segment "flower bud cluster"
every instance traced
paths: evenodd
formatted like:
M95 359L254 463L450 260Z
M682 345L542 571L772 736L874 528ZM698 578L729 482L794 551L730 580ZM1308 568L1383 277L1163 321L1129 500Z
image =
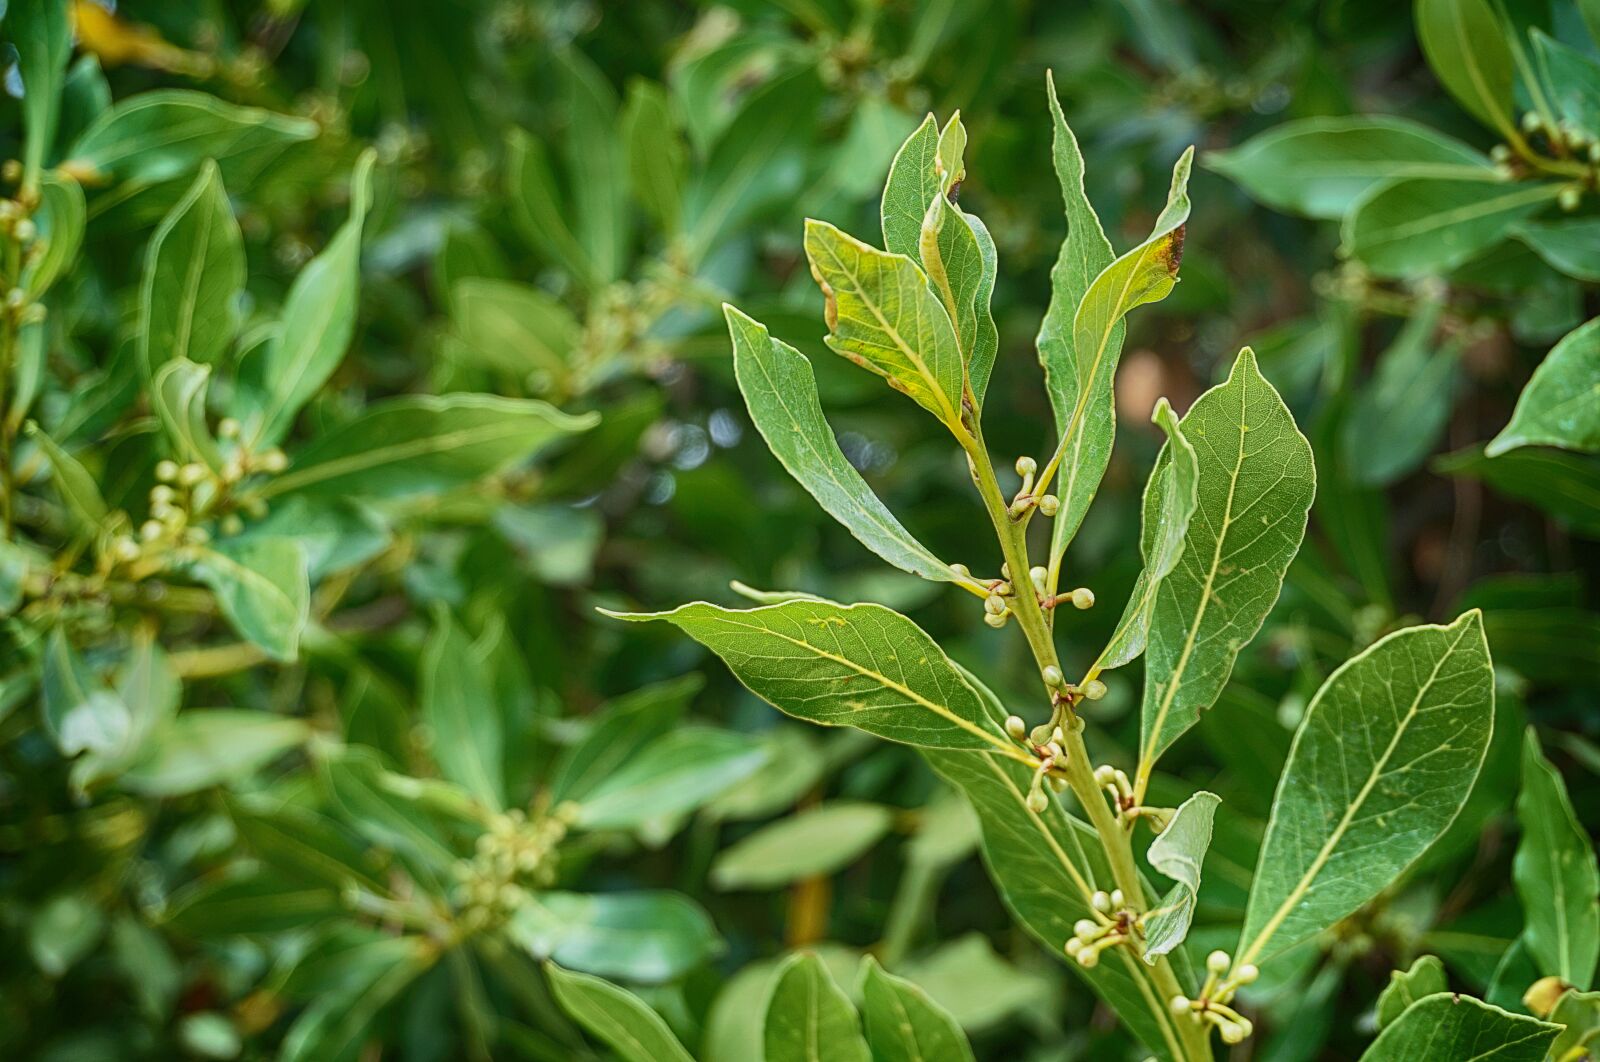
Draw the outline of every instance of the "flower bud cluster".
M1009 505L1007 511L1012 520L1019 520L1035 507L1046 517L1054 517L1059 510L1059 498L1050 494L1038 495L1034 492L1035 479L1038 469L1036 460L1028 456L1018 457L1015 467L1017 474L1023 478L1021 486Z
M1126 943L1132 939L1136 919L1134 913L1127 908L1124 896L1120 889L1111 892L1097 891L1091 896L1091 904L1095 917L1081 919L1074 924L1074 935L1065 942L1065 952L1086 970L1098 965L1101 953L1110 948Z
M494 816L487 831L478 837L472 858L458 860L452 871L457 883L453 897L462 910L462 923L471 931L501 924L526 902L531 891L553 887L557 876L556 851L572 824L576 805L561 805L548 815L529 817L518 808Z
M1230 955L1219 950L1211 953L1207 960L1207 978L1197 999L1177 996L1170 1001L1170 1009L1176 1016L1188 1015L1194 1023L1216 1027L1225 1044L1238 1044L1253 1033L1253 1023L1229 1006L1239 988L1253 983L1260 974L1256 966L1246 963L1234 967Z

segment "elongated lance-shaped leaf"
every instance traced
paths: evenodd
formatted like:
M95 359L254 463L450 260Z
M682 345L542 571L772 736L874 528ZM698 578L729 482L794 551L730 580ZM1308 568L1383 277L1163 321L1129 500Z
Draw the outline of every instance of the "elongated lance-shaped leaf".
M879 1062L973 1062L973 1053L965 1035L952 1016L917 985L888 973L869 954L865 959L861 986L866 1034L875 1059Z
M1198 503L1199 459L1166 399L1161 398L1152 415L1152 422L1163 428L1168 440L1159 454L1144 493L1142 507L1141 553L1145 562L1117 627L1093 668L1094 673L1126 664L1143 652L1148 636L1151 612L1161 583L1176 567L1184 551L1188 528Z
M44 453L50 465L52 479L65 506L76 522L81 533L93 536L109 512L93 476L81 462L58 444L34 422L28 422L27 434Z
M1315 489L1315 470L1311 450L1279 395L1259 372L1253 352L1246 348L1240 353L1227 380L1203 394L1180 422L1182 434L1193 444L1198 460L1198 507L1189 524L1180 560L1157 589L1149 626L1138 789L1141 793L1157 758L1213 704L1228 679L1239 650L1253 638L1279 595L1285 570L1299 549Z
M193 576L213 591L220 609L239 634L278 661L293 661L297 656L302 633L308 621L310 589L305 550L300 541L285 537L258 538L220 541L212 548L201 549L192 564Z
M1361 1062L1413 1062L1424 1059L1475 1060L1499 1062L1542 1062L1562 1027L1524 1015L1514 1014L1470 997L1444 991L1419 1000L1383 1029L1378 1038L1361 1057Z
M169 361L185 358L200 363L216 362L231 343L240 325L239 298L245 285L246 263L241 234L215 161L206 160L197 179L157 228L147 251L140 294L139 352L146 372L152 374Z
M932 748L997 749L1032 765L1033 760L1005 736L987 711L979 694L924 631L906 617L877 604L841 605L830 601L798 599L747 610L734 610L699 601L664 613L604 613L629 621L667 620L716 653L748 688L785 713L826 726L850 725L893 741Z
M596 976L564 970L552 963L545 968L554 995L564 1011L588 1031L611 1047L624 1062L693 1062L661 1016L635 995Z
M934 414L955 433L965 430L960 423L965 376L961 353L949 315L929 287L921 268L907 256L882 252L823 222L807 219L804 243L812 272L825 296L830 348L883 378Z
M983 861L1009 912L1047 951L1064 961L1116 1012L1130 1031L1161 1059L1186 1058L1173 1016L1154 983L1154 972L1127 947L1114 947L1103 954L1095 967L1085 969L1062 951L1078 920L1097 918L1090 899L1096 889L1107 889L1114 876L1095 832L1052 799L1044 811L1036 814L1025 806L1032 773L1027 766L991 753L923 751L924 757L945 780L963 792L981 819ZM1183 950L1170 956L1184 991L1194 989Z
M1054 408L1067 411L1060 441L1050 466L1058 480L1054 489L1060 500L1060 512L1053 525L1049 568L1054 572L1093 499L1109 461L1115 434L1113 382L1121 350L1123 318L1134 308L1164 299L1175 285L1183 250L1185 225L1190 209L1187 187L1194 151L1189 147L1175 164L1167 203L1146 241L1107 265L1087 287L1073 316L1071 353L1065 360L1053 356L1047 361Z
M1380 994L1377 1010L1378 1026L1382 1029L1400 1017L1404 1011L1424 997L1448 990L1448 980L1441 960L1432 954L1419 957L1407 971L1391 970L1389 983Z
M1540 973L1554 976L1582 991L1591 987L1600 947L1600 876L1593 843L1577 817L1560 774L1542 754L1536 732L1530 726L1525 736L1522 759L1522 786L1517 801L1517 816L1523 832L1513 863L1513 876L1524 911L1525 924L1522 938Z
M1518 398L1510 423L1485 447L1485 455L1492 458L1522 446L1547 445L1580 452L1600 452L1600 318L1593 319L1562 338L1544 359Z
M894 566L933 581L961 581L959 577L906 530L844 456L820 406L813 370L805 356L788 344L771 337L766 327L726 303L724 310L732 340L736 380L755 425L780 463L828 512L874 553Z
M1146 917L1144 959L1150 964L1180 945L1187 936L1197 902L1203 862L1211 841L1214 816L1220 797L1201 790L1179 806L1167 826L1151 843L1147 855L1152 868L1177 883Z
M870 1062L871 1054L861 1032L855 1008L815 954L804 952L789 957L778 969L762 1023L765 1062Z
M1480 612L1472 610L1447 626L1417 626L1390 634L1336 670L1321 687L1306 710L1281 777L1255 873L1238 951L1239 962L1252 963L1291 947L1361 907L1413 863L1455 818L1479 774L1492 726L1495 683Z
M1517 135L1513 112L1514 61L1503 25L1488 0L1416 0L1415 21L1423 53L1438 79L1461 106L1493 130L1514 139Z
M890 253L901 254L920 262L922 226L930 203L943 194L938 170L939 126L931 112L903 143L893 159L880 202L880 214L884 246Z
M211 370L210 366L199 365L185 358L178 358L167 362L156 371L150 392L151 404L176 454L182 461L200 461L215 471L223 468L223 458L206 422L206 397Z
M11 6L5 11L6 36L15 49L15 70L21 81L24 136L22 190L30 195L38 188L46 157L55 138L62 100L62 87L72 48L72 15L69 0L33 0Z
M474 642L442 605L435 612L432 628L419 663L420 708L422 718L433 734L432 753L441 775L469 792L487 808L499 811L505 803L503 710L494 697L485 643Z

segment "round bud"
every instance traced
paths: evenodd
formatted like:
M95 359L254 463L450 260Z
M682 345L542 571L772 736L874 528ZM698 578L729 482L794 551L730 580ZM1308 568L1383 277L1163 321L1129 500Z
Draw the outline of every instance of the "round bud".
M220 527L224 535L238 535L243 529L243 521L237 514L231 513L223 517L220 524Z
M1086 919L1080 919L1074 923L1074 931L1076 938L1083 942L1095 938L1099 928L1098 924L1092 920Z
M1109 898L1112 907L1119 909L1124 906L1125 900L1123 892L1119 889L1113 889Z
M160 537L164 530L164 525L156 520L148 520L141 525L140 532L140 537L147 541L153 541Z
M1253 1031L1253 1024L1249 1019L1241 1017L1238 1024L1244 1037L1249 1037Z
M1542 125L1542 121L1537 113L1531 111L1523 114L1520 123L1524 131L1532 133L1539 130Z
M126 562L130 562L137 559L141 553L140 547L132 537L124 536L117 539L113 548L115 557L119 560Z
M1024 477L1034 475L1037 471L1037 464L1034 458L1027 456L1022 456L1017 459L1015 467L1017 474Z
M1087 610L1095 605L1095 595L1091 590L1085 587L1079 587L1072 591L1070 596L1073 606L1080 610Z
M1082 940L1075 936L1068 939L1065 944L1065 950L1068 955L1075 957L1083 946Z
M164 482L171 482L176 480L180 468L174 461L163 459L156 464L155 474L158 479Z
M1011 579L1011 574L1008 562L1003 562L1000 569L1001 579L1008 581Z
M1026 733L1026 724L1022 718L1012 714L1005 720L1005 729L1008 735L1014 740L1021 741Z
M1041 814L1046 811L1049 805L1049 798L1041 789L1031 790L1026 799L1027 810L1035 814Z
M191 527L185 533L185 541L191 544L198 545L203 545L210 541L210 533L205 527Z
M37 227L31 219L23 218L16 223L13 233L17 241L21 243L29 243L37 237Z
M169 503L175 498L175 493L171 487L164 484L158 484L151 489L149 496L152 504Z
M1182 1015L1188 1013L1191 1008L1191 1001L1188 997L1181 996L1175 996L1170 1000L1169 1007L1172 1013L1176 1015Z
M1098 679L1094 679L1087 682L1083 688L1084 695L1088 700L1097 701L1103 698L1107 692L1107 688L1104 682Z
M1239 967L1235 974L1234 978L1240 985L1248 985L1254 983L1259 976L1259 968L1252 964L1244 964Z
M1037 504L1040 512L1046 517L1054 517L1059 510L1059 500L1057 496L1048 494L1040 497Z
M1095 891L1091 897L1091 906L1097 911L1101 913L1108 913L1111 909L1111 898L1105 891Z
M224 417L219 421L217 431L219 437L225 439L237 438L240 434L242 426L236 418L230 417Z
M1076 958L1081 966L1086 969L1094 968L1098 963L1099 959L1099 955L1097 951L1092 949L1083 949Z
M11 184L20 180L23 173L22 161L15 159L8 159L0 167L0 177Z
M271 473L281 472L287 468L288 462L286 454L280 449L274 448L262 454L257 463L260 468Z
M1225 1043L1234 1044L1240 1043L1245 1037L1244 1029L1237 1024L1229 1021L1220 1021L1219 1026L1220 1037Z
M1054 665L1048 665L1041 670L1041 676L1045 685L1053 689L1062 685L1065 681L1064 676L1060 668Z
M1508 145L1504 144L1496 144L1491 150L1491 159L1497 163L1507 162L1511 157L1511 151Z
M1562 210L1568 212L1575 211L1581 203L1581 190L1575 186L1569 186L1562 189L1558 195L1558 203Z
M1227 970L1231 962L1229 955L1221 950L1215 950L1208 955L1206 965L1209 972L1220 975Z
M175 512L175 508L170 504L164 501L157 501L152 504L150 508L150 513L153 518L159 520L165 520Z
M966 565L959 563L949 565L950 571L961 578L970 578L971 574L970 570Z
M1035 566L1029 569L1030 581L1042 592L1044 580L1048 578L1048 569L1043 566Z
M993 628L998 629L1002 628L1006 625L1008 617L1003 614L998 615L986 613L984 617L986 624Z
M991 594L985 599L984 606L985 610L988 614L998 616L1004 614L1007 609L1007 604L1002 596L995 594Z
M192 486L201 482L206 477L206 467L195 461L182 466L177 472L177 481L183 486Z

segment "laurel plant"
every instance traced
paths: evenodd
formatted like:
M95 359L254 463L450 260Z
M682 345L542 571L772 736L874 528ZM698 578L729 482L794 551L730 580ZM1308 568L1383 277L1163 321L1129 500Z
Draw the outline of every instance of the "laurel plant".
M1149 784L1162 756L1218 698L1240 651L1262 627L1302 540L1316 487L1312 449L1249 349L1181 416L1163 399L1152 417L1166 437L1143 494L1142 571L1112 636L1081 676L1064 672L1057 637L1073 638L1072 613L1097 606L1092 572L1069 574L1069 549L1104 475L1116 428L1112 387L1128 312L1164 298L1178 282L1189 213L1190 152L1176 162L1167 201L1145 242L1116 255L1083 191L1084 159L1051 89L1055 160L1068 221L1037 346L1057 432L1048 450L999 465L984 442L985 393L998 346L989 304L997 270L994 244L982 221L959 206L967 135L957 115L940 127L930 115L896 154L881 200L882 249L821 221L807 221L804 248L823 301L828 346L922 407L960 450L997 545L956 559L935 556L880 501L842 453L821 408L809 359L732 305L725 307L737 378L753 421L780 462L824 509L888 564L971 595L990 627L1018 629L1032 654L1039 682L1029 703L1006 704L909 619L876 603L843 604L801 593L751 592L757 607L731 608L704 602L619 619L668 621L717 654L748 688L787 714L825 726L847 726L918 748L935 770L966 796L982 822L984 862L1015 919L1071 966L1156 1058L1195 1060L1251 1037L1250 988L1291 950L1359 909L1402 874L1456 818L1474 784L1491 737L1496 684L1479 612L1391 632L1329 675L1305 711L1281 776L1234 949L1192 955L1187 940L1220 798L1202 790L1173 805L1152 802ZM968 1057L964 1040L926 1004L908 1024L908 992L875 967L866 974L864 1027L821 963L798 954L777 973L766 1011L766 1058ZM1541 1059L1563 1027L1452 994L1416 969L1384 1003L1371 1059L1451 1057L1462 1043ZM1595 963L1593 859L1558 781L1524 794L1550 812L1548 836L1533 841L1523 871L1572 880L1551 893L1548 950L1561 987L1587 990ZM1085 741L1098 702L1137 656L1145 660L1137 759L1109 763ZM1531 777L1549 771L1530 732L1527 754ZM904 1054L911 1027L930 1032L919 1053Z

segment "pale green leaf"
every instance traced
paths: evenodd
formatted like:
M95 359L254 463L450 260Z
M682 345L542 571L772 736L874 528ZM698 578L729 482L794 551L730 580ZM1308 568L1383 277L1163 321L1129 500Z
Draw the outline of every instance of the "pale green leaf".
M627 201L626 166L623 147L618 137L617 100L609 82L593 61L577 48L561 48L554 55L561 91L560 105L568 120L563 145L566 157L574 231L593 268L593 279L600 284L611 283L622 274L629 236Z
M1551 1023L1566 1027L1551 1045L1547 1057L1558 1062L1570 1062L1583 1056L1575 1051L1586 1049L1592 1054L1597 1040L1600 1040L1600 992L1584 992L1568 991L1560 997L1554 1009L1548 1016Z
M561 966L605 977L623 978L636 983L660 983L679 978L714 954L720 942L710 918L700 906L679 893L660 891L589 893L547 891L534 894L518 909L505 929L510 940L536 958L553 960Z
M760 769L766 761L767 751L749 735L707 727L684 727L661 736L605 776L580 800L577 823L586 829L630 829L695 810Z
M1470 997L1446 992L1427 996L1411 1006L1381 1032L1376 1041L1361 1056L1362 1062L1416 1062L1427 1058L1457 1062L1491 1059L1495 1062L1541 1062L1561 1027L1523 1015L1513 1014Z
M1204 162L1229 178L1260 202L1276 209L1322 219L1338 219L1375 185L1395 179L1420 177L1494 180L1495 170L1481 153L1454 139L1408 119L1379 115L1306 118L1279 125L1228 151L1209 153Z
M246 265L241 234L215 161L206 160L194 184L161 223L152 238L145 259L140 298L139 351L147 372L153 374L170 361L185 359L206 365L220 360L235 337L240 324L240 299L245 285Z
M451 317L457 335L491 368L523 374L537 371L564 385L571 373L570 363L581 338L582 326L566 304L541 290L528 285L498 279L471 277L459 281L452 290Z
M513 128L507 138L507 189L511 215L531 244L575 275L585 285L596 283L596 266L567 221L568 211L559 191L546 148L541 142L521 129Z
M66 451L35 423L29 421L27 434L44 453L51 469L51 478L66 508L81 534L92 536L99 531L108 514L108 509L93 476L78 459Z
M1542 753L1536 733L1530 726L1525 736L1522 759L1522 784L1516 806L1522 834L1513 863L1513 876L1524 913L1523 940L1541 975L1560 977L1563 982L1583 991L1592 987L1596 963L1600 956L1600 877L1594 843L1576 814L1560 774Z
M211 367L199 365L184 358L175 358L156 369L150 392L151 404L179 460L185 462L201 462L215 471L223 468L223 459L207 423L206 403Z
M1389 982L1380 995L1377 1007L1377 1021L1380 1029L1387 1027L1414 1003L1427 996L1447 991L1448 983L1442 961L1432 954L1419 957L1407 971L1391 970Z
M1373 186L1346 214L1341 237L1346 251L1378 275L1406 279L1446 272L1481 253L1508 236L1513 226L1554 201L1563 186L1556 182L1525 183L1441 178L1405 178Z
M6 37L16 50L16 71L21 80L24 141L22 156L24 192L32 192L38 188L47 153L55 140L67 63L72 51L72 24L69 0L25 0L12 5L4 12Z
M1595 318L1562 338L1543 360L1520 395L1509 423L1485 448L1485 455L1491 459L1521 446L1548 445L1580 452L1600 452L1600 318Z
M433 630L423 650L420 665L420 704L422 721L430 728L432 757L445 778L461 786L490 809L499 810L505 801L503 710L494 697L487 657L488 646L471 640L445 608L435 612Z
M123 788L152 797L180 796L219 784L248 780L255 772L306 741L313 733L304 720L256 710L220 708L183 711L152 739L138 763L122 775L119 784Z
M328 433L297 453L291 469L262 489L265 496L296 492L323 496L390 498L445 490L471 482L526 457L564 435L584 431L598 422L598 415L570 416L543 402L476 394L401 397L372 405L360 417Z
M1151 868L1177 883L1148 915L1145 925L1145 961L1151 964L1180 945L1187 936L1198 899L1203 861L1211 842L1214 815L1221 799L1214 794L1202 791L1196 793L1178 807L1165 828L1151 843L1147 855Z
M763 1038L765 1062L871 1062L871 1053L859 1027L856 1010L842 990L835 983L820 959L806 951L788 957L779 969L765 1011Z
M1143 496L1140 546L1144 564L1118 625L1092 670L1097 672L1124 665L1142 653L1147 643L1151 614L1162 582L1178 565L1185 549L1188 529L1197 507L1200 476L1199 458L1166 399L1161 398L1153 411L1152 422L1161 427L1168 438L1153 468Z
M727 303L724 310L732 340L736 378L754 424L782 465L829 513L878 556L897 567L930 580L957 581L957 576L904 528L845 457L821 409L813 369L805 356L788 344L771 337L766 328Z
M593 724L583 739L571 746L555 765L549 784L552 802L557 803L566 800L580 801L608 776L614 767L672 729L704 684L703 678L696 673L639 688L607 703L597 710Z
M1513 110L1514 63L1504 29L1488 0L1417 0L1415 12L1417 31L1425 57L1441 83L1465 110L1494 130L1507 138L1517 136Z
M1443 298L1423 294L1393 342L1380 355L1372 378L1357 396L1340 430L1345 474L1362 486L1385 486L1417 469L1440 440L1453 405L1458 362L1463 346L1458 336L1436 342L1435 335L1444 305Z
M623 1062L693 1062L661 1016L635 995L594 976L565 970L553 964L546 964L545 971L555 998L567 1015L612 1049Z
M1494 716L1494 679L1480 613L1474 609L1447 626L1417 626L1390 634L1336 670L1318 691L1305 712L1280 781L1258 861L1238 950L1239 962L1255 963L1299 943L1361 907L1411 865L1455 818L1472 788L1485 754Z
M1315 471L1310 447L1278 394L1261 374L1248 347L1240 353L1227 380L1202 395L1179 424L1198 456L1198 508L1188 527L1179 563L1158 588L1150 622L1141 727L1140 792L1156 759L1214 703L1228 679L1239 651L1256 635L1278 596L1286 569L1300 547L1315 489Z
M77 182L49 172L41 182L39 204L31 215L37 229L37 242L25 258L20 285L32 299L38 299L74 265L86 224L86 205L81 187Z
M772 889L806 878L830 875L855 861L888 832L892 824L892 811L881 805L852 801L835 801L814 806L764 826L721 851L712 864L709 880L719 889Z
M668 620L717 654L749 689L789 715L827 726L852 726L894 741L929 747L971 749L999 748L1031 763L1031 758L1001 735L978 694L928 635L905 617L876 604L840 605L829 601L798 599L747 610L731 610L701 601L664 613L607 614L631 621Z
M432 966L443 951L436 941L421 935L383 937L331 954L325 971L326 983L285 1033L279 1062L343 1062L357 1057L381 1011L401 996L411 984Z
M686 162L687 149L671 99L659 83L636 77L629 85L627 97L620 120L620 132L633 197L666 233L675 234L680 228L682 205L687 181Z
M1583 53L1556 40L1535 26L1529 33L1538 70L1559 118L1569 127L1592 139L1600 135L1600 65Z
M211 589L224 616L241 636L257 645L274 659L286 662L297 658L301 635L308 621L310 589L304 548L293 538L262 538L218 541L212 548L199 548L190 566L194 578Z
M972 1062L974 1057L966 1036L950 1014L917 985L888 973L869 954L864 961L864 974L862 982L863 1018L867 1037L875 1062Z
M824 222L807 219L804 243L812 272L826 299L825 315L829 331L827 343L835 351L878 375L922 405L953 431L961 432L965 374L961 353L952 322L916 262L906 256L879 251Z
M1510 231L1511 236L1523 242L1552 267L1574 278L1591 283L1600 283L1600 218L1564 219L1547 222L1527 222L1514 226Z
M890 253L903 255L920 262L922 228L930 203L942 194L937 169L939 129L933 114L929 114L900 147L891 164L880 202L880 216L885 247Z

